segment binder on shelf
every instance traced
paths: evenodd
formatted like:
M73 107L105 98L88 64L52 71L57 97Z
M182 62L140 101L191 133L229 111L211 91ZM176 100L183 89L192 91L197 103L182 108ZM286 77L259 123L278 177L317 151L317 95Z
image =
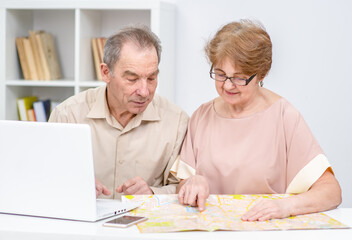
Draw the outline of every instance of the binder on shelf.
M37 97L35 96L27 96L29 97L19 98L17 99L17 103L19 114L19 119L23 121L29 121L28 110L33 108L33 102L37 101Z

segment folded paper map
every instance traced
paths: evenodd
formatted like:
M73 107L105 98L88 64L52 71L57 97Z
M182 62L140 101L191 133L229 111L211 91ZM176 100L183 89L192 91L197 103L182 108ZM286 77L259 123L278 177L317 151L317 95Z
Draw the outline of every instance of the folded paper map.
M258 221L252 222L242 221L241 217L259 198L278 199L290 196L287 194L253 195L210 195L206 203L206 209L199 213L198 208L179 204L176 193L167 195L128 195L121 197L124 202L138 202L142 205L130 213L131 215L146 216L148 220L137 225L141 233L173 232L180 231L202 230L204 231L227 230L241 231L270 230L312 229L322 229L349 228L349 227L323 213L317 213L302 215L281 219L274 219L266 221Z

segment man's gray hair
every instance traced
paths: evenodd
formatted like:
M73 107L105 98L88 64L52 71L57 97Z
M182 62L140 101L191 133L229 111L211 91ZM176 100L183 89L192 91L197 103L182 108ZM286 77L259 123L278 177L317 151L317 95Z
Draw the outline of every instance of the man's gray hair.
M114 65L119 59L121 50L124 44L128 42L133 42L137 46L143 49L153 47L156 49L157 54L158 58L158 62L160 63L161 53L162 49L159 38L146 26L132 26L121 29L118 33L110 36L106 41L104 48L103 58L103 62L107 65L112 75L114 71Z

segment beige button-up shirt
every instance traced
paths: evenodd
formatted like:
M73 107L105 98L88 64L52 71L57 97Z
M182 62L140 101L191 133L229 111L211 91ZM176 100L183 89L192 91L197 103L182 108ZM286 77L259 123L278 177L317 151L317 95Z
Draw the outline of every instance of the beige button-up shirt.
M153 100L148 106L145 111L137 115L124 127L110 114L107 103L106 96L106 86L88 90L71 97L55 108L50 117L49 122L63 122L88 124L91 129L92 135L95 177L103 183L111 192L110 198L119 198L120 196L115 191L117 187L133 177L139 176L144 179L156 194L171 193L175 193L176 187L178 180L170 173L170 169L179 153L187 128L189 116L178 107L162 97L155 95Z

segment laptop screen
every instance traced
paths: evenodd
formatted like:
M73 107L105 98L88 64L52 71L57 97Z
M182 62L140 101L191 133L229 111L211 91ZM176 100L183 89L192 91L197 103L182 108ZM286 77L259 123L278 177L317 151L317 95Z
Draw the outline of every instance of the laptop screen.
M96 216L96 203L94 173L90 126L81 124L28 122L20 121L0 121L0 212L59 218L88 220Z

